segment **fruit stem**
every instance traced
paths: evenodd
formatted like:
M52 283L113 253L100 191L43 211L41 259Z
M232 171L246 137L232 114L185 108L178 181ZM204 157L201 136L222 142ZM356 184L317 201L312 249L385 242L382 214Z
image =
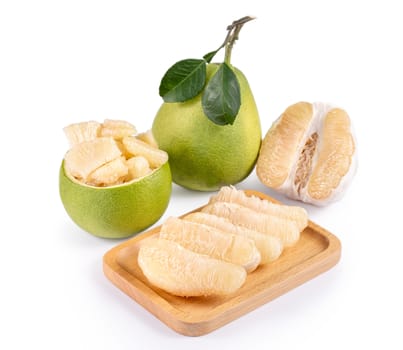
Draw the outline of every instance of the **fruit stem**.
M231 56L232 49L235 42L239 37L239 33L242 28L244 24L256 18L257 17L250 16L246 16L232 22L232 24L227 26L227 30L228 32L224 42L221 47L225 47L225 53L224 62L229 65L230 64Z

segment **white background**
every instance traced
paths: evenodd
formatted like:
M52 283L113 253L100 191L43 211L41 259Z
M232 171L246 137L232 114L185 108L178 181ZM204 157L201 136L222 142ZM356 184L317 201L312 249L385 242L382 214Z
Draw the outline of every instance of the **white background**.
M0 328L0 349L177 349L335 349L370 346L387 349L402 349L402 236L401 190L403 69L402 37L403 25L400 1L322 1L175 1L6 1L0 2L0 141L1 163ZM149 129L161 101L158 95L159 81L166 69L178 59L201 56L219 46L225 37L227 24L249 13L258 18L244 27L232 54L232 63L245 73L255 94L264 134L275 119L288 105L302 100L332 102L346 109L354 122L359 148L359 170L343 200L325 208L306 207L312 219L338 236L343 246L341 261L333 269L216 331L198 338L185 337L174 332L121 292L103 276L102 255L120 242L96 238L82 231L73 224L62 207L58 192L58 169L67 147L62 128L73 122L109 118L130 120L141 131ZM182 214L205 203L209 194L192 192L174 186L170 204L164 216ZM274 194L262 186L254 173L239 186Z

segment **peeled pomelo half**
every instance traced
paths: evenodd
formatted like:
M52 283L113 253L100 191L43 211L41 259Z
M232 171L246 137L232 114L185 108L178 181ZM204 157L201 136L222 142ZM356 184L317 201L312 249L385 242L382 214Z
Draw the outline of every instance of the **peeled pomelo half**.
M108 119L107 126L110 134L118 135L115 140L114 136L102 137L103 124L100 135L91 140L85 139L81 142L76 143L66 154L60 167L59 176L59 191L63 205L71 219L84 230L96 236L107 238L123 238L128 237L145 229L155 223L164 213L170 200L172 181L168 158L164 151L156 150L154 146L149 146L154 156L157 151L161 162L149 164L147 172L139 171L138 165L130 159L141 156L126 149L121 149L122 145L117 142L123 135L127 135L128 125L123 123L125 130L119 131L118 128L123 122L114 123ZM87 134L85 123L79 123L80 127L69 127L76 133ZM67 134L67 138L80 139L79 135L73 135ZM146 154L147 144L143 143L142 155ZM148 161L142 158L143 163Z
M322 206L341 198L356 173L357 161L356 141L350 117L344 110L325 103L318 102L314 103L300 102L288 107L269 129L263 140L256 167L256 172L261 182L268 187L284 194L291 198Z

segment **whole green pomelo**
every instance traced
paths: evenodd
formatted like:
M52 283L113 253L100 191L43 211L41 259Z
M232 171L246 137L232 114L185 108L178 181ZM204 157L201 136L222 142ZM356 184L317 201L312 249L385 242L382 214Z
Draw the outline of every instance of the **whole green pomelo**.
M123 238L128 237L145 229L155 223L164 213L169 203L172 186L172 181L169 163L167 162L147 176L119 185L107 187L96 187L82 184L66 173L63 160L59 174L59 191L62 202L68 214L77 225L93 235L105 238Z
M152 126L152 131L160 149L166 151L169 155L169 160L173 181L177 184L190 189L204 191L214 191L225 185L235 184L246 178L254 168L260 147L261 141L261 128L259 115L253 95L247 80L241 71L232 67L239 82L241 95L241 105L234 123L230 125L221 126L214 123L205 116L201 103L202 93L187 101L179 103L163 103L157 113ZM218 64L208 64L207 69L207 83L218 68Z

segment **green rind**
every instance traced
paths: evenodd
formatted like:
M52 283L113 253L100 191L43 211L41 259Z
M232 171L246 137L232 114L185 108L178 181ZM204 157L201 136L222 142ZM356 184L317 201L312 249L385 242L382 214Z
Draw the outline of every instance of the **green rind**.
M169 160L173 181L177 184L190 189L202 191L214 191L225 185L235 184L246 178L253 171L258 155L261 142L261 126L257 106L246 78L239 69L233 68L241 86L241 107L233 125L219 126L210 121L203 113L201 105L201 94L192 99L182 103L163 103L157 113L152 126L153 134L160 148L166 151L169 155ZM209 80L219 66L210 63L207 67L207 79Z
M106 238L125 238L142 231L156 222L164 213L169 203L172 187L170 167L168 162L149 175L139 180L122 185L110 187L100 188L79 184L66 175L63 161L60 168L59 177L59 189L61 200L67 213L74 222L84 230L96 236Z

